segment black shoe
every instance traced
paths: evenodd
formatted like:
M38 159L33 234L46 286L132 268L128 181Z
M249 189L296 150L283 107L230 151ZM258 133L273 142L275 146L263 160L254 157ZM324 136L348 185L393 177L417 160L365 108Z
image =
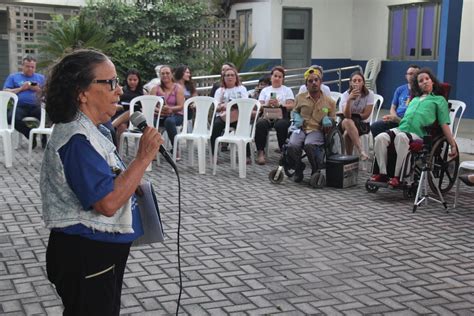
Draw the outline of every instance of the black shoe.
M467 185L470 186L474 186L474 183L469 181L469 175L461 175L460 174L459 179Z
M302 182L304 177L303 172L302 170L296 170L294 176L294 182L296 183L298 183Z
M303 172L305 168L305 164L301 163L300 165L295 168L294 178L294 182L297 183L303 182L302 181L304 177Z
M45 149L46 147L47 142L47 138L46 135L42 135L41 142L42 148Z

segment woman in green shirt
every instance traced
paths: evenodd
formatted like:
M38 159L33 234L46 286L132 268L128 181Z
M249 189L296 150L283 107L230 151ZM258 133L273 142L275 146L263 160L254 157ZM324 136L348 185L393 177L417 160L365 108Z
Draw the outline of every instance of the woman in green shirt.
M394 142L395 150L397 154L394 177L389 180L387 174L387 149L391 140L389 134L385 132L378 135L375 139L374 149L379 169L379 174L375 174L371 177L371 181L382 182L388 181L389 186L396 187L400 185L400 172L404 161L409 151L409 146L410 140L407 134L410 134L413 140L422 139L427 133L424 128L431 125L437 121L450 146L449 158L453 158L458 155L456 144L449 126L450 122L448 105L446 99L442 96L436 94L440 92L440 84L429 68L423 68L413 77L412 88L414 97L410 103L402 120L398 128L394 128L390 130L395 134Z

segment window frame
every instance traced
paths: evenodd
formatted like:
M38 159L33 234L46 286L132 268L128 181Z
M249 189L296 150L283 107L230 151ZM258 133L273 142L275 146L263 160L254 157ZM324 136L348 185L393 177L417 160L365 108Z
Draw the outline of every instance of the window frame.
M429 0L431 1L416 2L399 5L392 5L388 6L389 11L388 28L387 57L388 60L414 61L415 60L436 60L438 57L438 52L441 10L441 0ZM422 46L423 22L426 6L434 6L432 39L431 55L422 55ZM406 53L407 45L408 10L415 7L417 9L416 26L416 52L413 57ZM401 32L400 55L398 56L394 56L391 51L393 37L392 39L394 17L395 11L402 9L402 24L400 32Z
M252 9L246 9L244 10L240 10L236 11L236 17L238 22L239 20L239 42L242 46L243 43L246 47L250 47L253 45L252 32L253 24L252 17L253 19ZM242 15L244 22L242 26L241 19Z

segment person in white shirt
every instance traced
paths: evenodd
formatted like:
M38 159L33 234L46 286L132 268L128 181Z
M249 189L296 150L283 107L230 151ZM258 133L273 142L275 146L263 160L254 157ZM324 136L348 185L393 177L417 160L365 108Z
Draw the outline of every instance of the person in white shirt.
M309 69L305 71L304 76L305 80L308 76L308 75L316 70L319 70L319 73L321 73L321 81L323 77L323 67L319 65L312 65ZM331 92L329 87L326 85L322 83L321 84L320 89L323 94L324 95L329 97L331 96ZM299 94L306 92L307 92L307 88L305 84L304 84L300 86L298 93Z
M257 160L257 164L263 165L266 163L264 151L267 141L269 131L272 127L276 129L279 148L281 149L287 140L288 129L290 125L289 114L294 106L294 95L291 89L283 84L284 83L285 71L282 66L274 66L271 71L271 85L263 89L259 96L259 100L263 107L263 114L256 124L255 140L258 153ZM281 109L281 114L279 118L272 118L266 117L265 108Z
M368 156L362 148L359 136L370 133L370 125L368 121L371 114L374 103L374 93L365 86L365 79L363 74L359 71L354 71L350 77L350 85L348 90L343 93L340 103L344 116L344 118L340 124L342 129L345 143L346 151L347 155L352 155L354 147L358 150L360 159L363 160L367 160Z
M223 73L221 80L221 86L216 91L214 97L218 105L211 135L211 150L214 155L214 149L216 138L222 135L225 128L226 110L226 106L229 101L240 98L248 98L248 93L246 88L241 84L237 69L229 66ZM238 115L237 109L231 111L231 126L235 128L237 123Z

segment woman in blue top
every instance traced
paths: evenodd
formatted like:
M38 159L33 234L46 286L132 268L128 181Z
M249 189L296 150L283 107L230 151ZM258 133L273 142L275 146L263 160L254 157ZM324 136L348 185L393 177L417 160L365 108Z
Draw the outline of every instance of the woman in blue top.
M139 212L134 193L147 167L153 160L163 140L155 129L147 128L140 140L137 156L126 169L116 152L115 147L99 128L115 114L117 105L123 92L119 84L114 64L102 53L91 50L78 50L65 56L52 68L45 90L47 112L55 127L46 148L41 169L40 184L43 208L43 218L47 228L51 229L46 256L46 267L49 280L54 284L64 306L64 315L119 315L122 280L131 243L143 233Z

